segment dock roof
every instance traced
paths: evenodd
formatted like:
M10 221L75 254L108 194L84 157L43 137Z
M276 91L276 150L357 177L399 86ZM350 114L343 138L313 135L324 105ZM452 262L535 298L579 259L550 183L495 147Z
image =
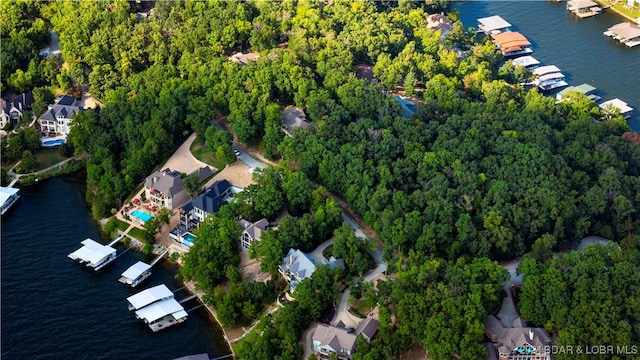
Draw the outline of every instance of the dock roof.
M596 88L588 84L580 84L582 85L568 87L557 94L558 97L561 97L569 92L573 91L574 92L578 92L583 94L587 94L595 90L596 90Z
M556 66L554 65L545 65L547 66L542 66L537 68L533 70L533 74L539 76L551 73L560 72L562 71Z
M170 298L160 301L156 302L150 305L136 311L136 315L138 318L143 320L147 323L151 323L164 317L168 315L172 315L176 320L187 316L187 314L182 306L174 298Z
M496 34L491 35L491 36L498 46L504 51L508 51L514 49L525 47L531 45L531 44L525 36L518 32L504 32Z
M141 261L138 261L124 272L123 272L121 276L132 280L136 279L151 268L151 266Z
M142 308L157 301L166 299L173 298L173 293L163 284L156 286L145 290L127 298L127 301L137 310Z
M531 56L523 56L512 60L512 64L517 66L518 65L526 67L537 65L541 64L538 60Z
M607 29L623 41L624 41L636 38L640 38L640 26L628 22L624 22L615 25Z
M0 187L0 204L2 204L2 205L6 202L13 196L19 192L19 189L15 188L7 187Z
M88 265L94 267L98 264L105 258L110 256L116 252L116 249L106 245L103 245L91 239L87 238L81 242L84 246L69 255L70 258L74 260L80 259L80 260L88 263Z
M571 10L587 8L596 7L599 5L593 1L589 0L571 0L566 4L568 4L568 8Z
M616 108L619 109L620 113L623 114L630 112L633 110L628 104L620 99L616 98L615 99L609 100L599 105L600 108L604 109L609 105L611 105Z
M496 16L492 16L478 19L478 22L482 30L489 32L495 30L507 28L513 26L505 20L499 16L495 15Z

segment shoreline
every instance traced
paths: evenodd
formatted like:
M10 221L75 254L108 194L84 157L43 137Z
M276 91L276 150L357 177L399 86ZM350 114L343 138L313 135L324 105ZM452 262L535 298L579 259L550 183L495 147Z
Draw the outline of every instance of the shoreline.
M617 15L622 17L626 20L631 22L637 25L640 25L640 17L638 18L633 18L630 16L620 11L614 7L610 4L602 0L595 0L596 3L602 7L608 7L603 10L607 11L611 11Z

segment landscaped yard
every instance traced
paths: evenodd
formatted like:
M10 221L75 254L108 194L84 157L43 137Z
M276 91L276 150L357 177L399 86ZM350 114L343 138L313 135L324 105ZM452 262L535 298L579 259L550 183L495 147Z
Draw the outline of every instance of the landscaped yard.
M632 8L628 8L626 0L622 1L614 0L599 0L598 3L605 6L614 3L613 8L614 9L624 15L634 20L640 18L640 6L636 6Z
M125 231L129 226L130 225L126 222L113 217L112 221L113 220L115 224L117 229L121 231Z
M355 302L351 305L350 309L356 316L364 318L373 310L373 308L367 305L364 299L359 299L354 301Z
M139 228L135 227L133 227L129 232L128 234L137 239L140 241L144 242L144 237L145 231Z
M331 256L333 256L333 245L330 245L324 249L323 254L323 255L325 259L330 259Z
M225 166L224 162L218 160L215 156L214 151L204 146L203 141L198 137L197 137L190 146L190 150L194 157L199 160L213 166L217 169L221 169Z
M58 163L67 159L58 153L57 148L43 148L34 153L37 163L37 165L33 172L38 171Z

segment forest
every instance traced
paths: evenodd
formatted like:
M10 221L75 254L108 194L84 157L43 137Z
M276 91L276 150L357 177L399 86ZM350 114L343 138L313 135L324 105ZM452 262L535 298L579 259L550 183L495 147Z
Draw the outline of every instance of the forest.
M559 334L559 341L577 341L575 329L557 320L560 308L537 309L533 304L560 301L553 293L543 300L528 292L528 281L556 281L554 260L548 260L553 251L569 249L585 235L597 235L615 241L628 256L635 256L640 245L640 148L620 138L629 128L621 116L603 116L596 104L581 95L562 103L516 84L528 75L519 67L498 67L503 60L490 41L461 25L450 1L410 1L198 1L139 3L119 1L2 2L3 12L13 14L14 23L0 29L12 42L2 48L3 86L19 91L40 86L57 86L69 92L84 85L105 104L101 110L77 115L69 138L77 155L87 153L87 195L97 219L112 214L152 169L168 157L192 130L211 143L229 143L210 126L218 111L227 119L235 139L261 150L266 157L281 161L282 182L269 170L242 196L244 206L232 211L248 218L270 217L285 203L293 216L285 222L285 232L268 231L265 242L251 252L269 270L291 243L308 249L332 234L349 249L361 247L334 222L337 205L315 201L315 185L341 198L380 236L385 259L396 278L382 285L372 301L381 305L381 335L370 344L363 344L356 356L361 359L395 358L413 343L421 343L434 359L475 359L482 351L482 320L499 306L505 274L495 261L527 255L539 262L525 270L522 317ZM296 316L300 325L314 320L315 310L332 302L336 280L330 274L308 286L322 289L312 305L294 304L264 320L264 336L239 343L241 359L299 359L301 350L297 341L303 327L285 328ZM219 282L238 278L227 266L237 264L230 238L238 232L224 214L209 220L223 230L207 235L217 240L205 254L223 253L225 259L204 275L188 265L183 269L187 278L201 278L215 304L231 304L216 287ZM285 136L280 130L281 110L290 104L302 108L316 129ZM38 18L49 23L58 35L65 65L38 59L33 50L49 41ZM248 304L246 313L228 322L243 323L257 313L264 290L236 284L231 292ZM443 11L455 23L448 35L427 28L427 15ZM417 113L406 118L394 94L410 96L417 102ZM259 53L258 59L243 66L227 59L238 51ZM340 253L352 261L351 275L360 274L367 265L357 255ZM615 335L639 341L638 325ZM370 66L375 80L357 75L361 66ZM264 344L262 356L246 350L255 343ZM194 255L187 263L209 262ZM619 324L626 311L619 310L614 320ZM584 292L585 299L596 299L599 294ZM589 325L580 323L571 325L580 330ZM602 290L611 295L620 288ZM630 291L629 282L618 285ZM620 309L634 306L618 303Z

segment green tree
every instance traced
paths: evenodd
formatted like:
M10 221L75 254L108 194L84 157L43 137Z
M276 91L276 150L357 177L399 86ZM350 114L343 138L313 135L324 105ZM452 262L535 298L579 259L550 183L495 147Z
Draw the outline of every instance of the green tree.
M24 150L22 154L22 156L20 164L20 168L21 172L26 173L27 173L33 170L37 167L37 163L36 159L32 153L28 150Z
M200 179L197 173L192 173L183 179L183 183L185 188L191 197L198 194L201 190Z

